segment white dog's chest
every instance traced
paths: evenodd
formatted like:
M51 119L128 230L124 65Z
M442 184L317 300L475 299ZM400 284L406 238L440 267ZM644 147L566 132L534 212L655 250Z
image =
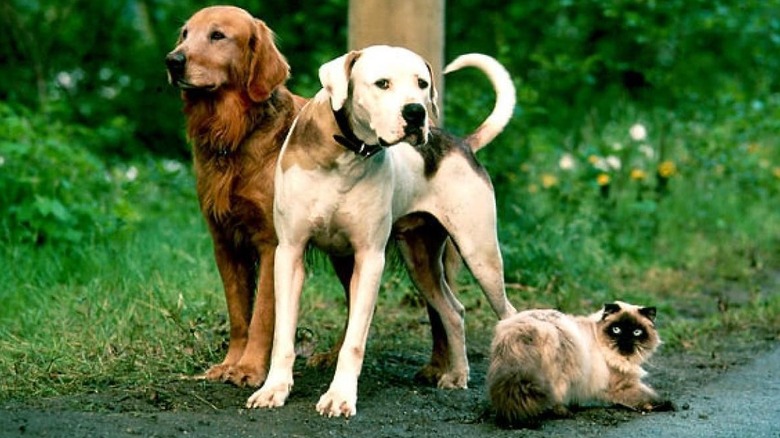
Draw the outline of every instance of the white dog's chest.
M301 239L309 239L318 246L331 252L348 253L356 246L373 239L379 241L388 235L392 223L393 181L392 168L383 160L366 161L361 158L353 164L341 163L330 169L304 169L294 166L279 175L276 203L277 213L288 219L284 222L293 226L277 231L294 233Z

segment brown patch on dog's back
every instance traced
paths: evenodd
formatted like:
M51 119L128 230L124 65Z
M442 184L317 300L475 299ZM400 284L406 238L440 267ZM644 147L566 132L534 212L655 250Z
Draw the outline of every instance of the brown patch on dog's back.
M472 168L481 178L490 184L490 179L488 173L478 161L468 143L462 139L441 129L433 126L428 141L423 145L414 148L422 157L425 164L424 169L426 178L431 179L437 172L441 162L448 155L454 153L459 153L468 161Z
M329 168L333 166L337 157L345 152L344 148L333 139L333 135L338 131L334 115L329 104L320 104L316 101L312 101L312 103L303 108L290 135L287 147L281 159L281 167L284 172L294 165L306 170L311 170L318 167Z

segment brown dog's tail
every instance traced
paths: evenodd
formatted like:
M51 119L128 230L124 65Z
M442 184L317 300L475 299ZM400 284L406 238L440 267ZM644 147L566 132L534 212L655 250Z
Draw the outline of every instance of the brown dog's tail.
M482 124L471 134L464 139L475 153L495 138L505 127L513 114L516 101L516 90L508 72L498 61L491 57L483 54L470 53L460 56L446 66L444 74L459 70L465 67L476 67L485 73L492 84L496 93L496 101L492 112Z

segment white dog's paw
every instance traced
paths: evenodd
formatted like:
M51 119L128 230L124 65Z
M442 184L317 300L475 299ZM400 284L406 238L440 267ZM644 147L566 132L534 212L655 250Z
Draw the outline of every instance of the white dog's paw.
M246 406L248 408L271 408L283 406L290 392L290 385L286 384L274 384L270 385L266 384L251 395L247 401Z
M316 406L317 411L323 416L334 417L343 416L347 418L356 415L356 406L357 396L355 392L348 394L343 391L336 390L332 388L322 395Z
M464 372L459 372L451 371L453 372L444 373L440 378L437 383L437 387L440 389L466 389L467 387L469 375L468 376L468 371Z

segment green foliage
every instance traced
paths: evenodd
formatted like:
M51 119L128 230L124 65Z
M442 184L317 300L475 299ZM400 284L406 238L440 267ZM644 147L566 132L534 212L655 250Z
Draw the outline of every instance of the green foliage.
M193 178L181 163L169 160L137 160L138 164L108 161L93 152L107 149L106 144L127 141L128 131L121 121L94 130L79 126L48 122L48 118L0 103L0 241L9 244L82 244L134 231L136 225L147 212L138 208L138 197L154 196L158 185L171 178L178 178L191 187ZM153 199L145 202L145 210L165 200ZM145 163L140 171L140 163Z
M123 189L123 181L110 173L109 169L89 150L101 141L99 135L87 129L59 124L50 124L43 118L21 110L16 112L6 105L0 105L0 158L2 162L0 169L0 226L3 231L2 240L11 243L30 242L39 244L48 241L78 242L87 239L92 229L110 233L124 221L132 221L135 214L132 207L123 203L120 194Z

